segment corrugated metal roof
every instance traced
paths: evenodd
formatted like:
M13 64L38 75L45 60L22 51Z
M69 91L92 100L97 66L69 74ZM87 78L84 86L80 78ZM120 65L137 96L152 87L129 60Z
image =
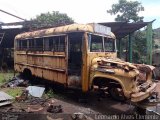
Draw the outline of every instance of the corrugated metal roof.
M124 37L130 34L131 33L132 33L146 26L147 26L148 23L151 23L149 22L138 22L134 23L122 22L106 22L102 23L98 23L105 26L111 27L111 31L115 34L116 38L119 39Z

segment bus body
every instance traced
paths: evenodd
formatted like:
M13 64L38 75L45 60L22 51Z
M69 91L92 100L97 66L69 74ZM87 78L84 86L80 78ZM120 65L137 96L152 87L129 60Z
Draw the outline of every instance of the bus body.
M102 88L108 87L110 95L115 98L122 98L129 99L134 102L138 102L143 100L150 96L154 90L156 86L156 84L152 82L152 70L154 69L152 66L132 64L121 60L117 58L116 45L116 39L110 28L108 27L97 24L72 24L64 26L46 29L23 33L16 36L14 43L15 48L14 55L14 65L16 71L29 75L33 75L42 78L62 84L69 87L81 88L83 92L85 92L94 89L96 85L99 89ZM119 92L118 96L114 96L118 93L115 92Z

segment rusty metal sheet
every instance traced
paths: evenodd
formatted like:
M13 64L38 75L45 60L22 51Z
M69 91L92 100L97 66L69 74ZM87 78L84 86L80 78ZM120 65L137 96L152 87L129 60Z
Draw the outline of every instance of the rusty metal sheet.
M13 97L2 91L0 91L0 106L4 106L5 105L13 103L12 102L11 99L12 101Z

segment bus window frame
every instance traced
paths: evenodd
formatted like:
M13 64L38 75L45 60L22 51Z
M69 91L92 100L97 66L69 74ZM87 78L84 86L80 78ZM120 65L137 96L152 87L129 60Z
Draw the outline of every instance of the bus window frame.
M115 47L117 47L116 43L116 39L110 36L103 35L94 33L87 32L88 42L88 49L87 47L88 51L88 52L93 53L102 53L111 52L112 53L117 52L117 48ZM102 37L102 41L103 51L101 52L95 51L97 52L92 52L91 49L91 41L92 43L91 39L92 40L90 36L90 35L94 35ZM105 38L109 39L109 38L113 39L114 43L114 50L112 51L105 51L105 47L104 40Z

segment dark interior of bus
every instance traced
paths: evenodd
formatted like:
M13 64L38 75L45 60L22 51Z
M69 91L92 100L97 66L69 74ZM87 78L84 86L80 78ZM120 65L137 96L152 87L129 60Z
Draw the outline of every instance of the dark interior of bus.
M83 34L81 33L72 33L68 35L68 75L74 75L79 76L81 75L82 59L82 38Z

